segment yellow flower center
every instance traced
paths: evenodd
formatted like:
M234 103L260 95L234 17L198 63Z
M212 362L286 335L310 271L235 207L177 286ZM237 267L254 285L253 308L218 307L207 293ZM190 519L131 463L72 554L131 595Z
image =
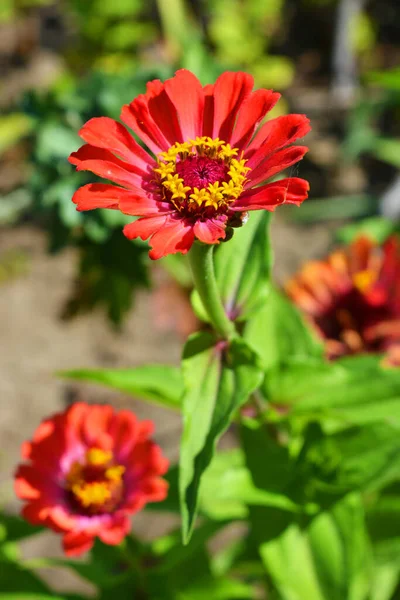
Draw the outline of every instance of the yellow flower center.
M76 461L72 465L66 479L66 488L72 495L73 501L90 514L95 514L112 511L121 499L123 490L123 475L125 471L125 467L114 463L114 458L112 452L103 450L98 448L91 448L86 452L85 459L83 463Z
M361 293L365 293L369 291L376 281L378 273L374 270L370 269L366 269L354 274L352 278L353 278L353 282L355 286Z
M247 179L246 175L250 168L245 166L246 160L242 157L238 159L238 150L221 140L208 137L198 137L183 143L175 143L168 151L159 154L158 167L154 170L158 177L161 185L164 199L171 202L177 210L185 210L191 213L207 210L212 212L224 210L242 194Z

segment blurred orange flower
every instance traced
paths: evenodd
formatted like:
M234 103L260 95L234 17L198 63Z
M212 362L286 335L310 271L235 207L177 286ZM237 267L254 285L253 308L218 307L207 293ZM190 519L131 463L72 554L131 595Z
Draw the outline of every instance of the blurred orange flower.
M367 237L361 235L348 247L335 251L325 260L308 262L302 268L286 285L286 290L289 296L302 311L325 341L326 351L329 358L364 352L389 352L393 357L398 355L397 346L400 342L400 243L398 237L392 236L381 246Z

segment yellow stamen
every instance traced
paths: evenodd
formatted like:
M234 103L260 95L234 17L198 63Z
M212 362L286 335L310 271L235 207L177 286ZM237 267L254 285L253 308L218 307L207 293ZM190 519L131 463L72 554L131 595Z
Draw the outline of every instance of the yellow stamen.
M104 505L106 501L111 498L111 491L104 482L95 482L87 483L79 482L71 487L73 493L79 500L84 507L87 508L93 505Z
M377 273L371 269L367 269L356 273L353 276L353 282L355 286L361 293L365 293L372 287L375 282L377 278Z
M101 466L105 465L111 461L113 457L112 452L103 450L99 448L90 448L86 454L86 458L87 462L91 465L97 466Z
M91 448L86 452L85 463L76 462L72 465L66 479L67 487L84 508L90 508L95 511L100 509L109 501L113 499L113 495L123 484L123 475L126 468L122 465L113 465L112 461L114 457L112 452L103 450L98 448ZM99 469L98 479L86 481L85 477L87 468L92 469ZM90 471L91 479L93 476L92 471Z

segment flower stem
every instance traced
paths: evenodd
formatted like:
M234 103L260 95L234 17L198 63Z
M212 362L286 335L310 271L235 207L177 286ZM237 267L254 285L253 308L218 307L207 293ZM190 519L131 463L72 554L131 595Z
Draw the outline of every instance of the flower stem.
M227 316L220 296L215 277L213 257L214 245L204 244L196 241L188 254L195 285L205 309L213 326L217 333L227 340L233 339L237 334L234 324Z

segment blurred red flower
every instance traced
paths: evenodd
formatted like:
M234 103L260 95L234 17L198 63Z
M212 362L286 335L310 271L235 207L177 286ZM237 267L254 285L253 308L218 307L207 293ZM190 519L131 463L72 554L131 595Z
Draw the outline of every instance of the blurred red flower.
M43 525L63 534L63 545L66 555L77 555L90 549L97 535L106 544L115 545L120 543L130 530L130 515L142 509L146 503L162 501L167 495L167 482L160 477L167 471L168 461L162 456L161 449L148 438L153 433L153 423L149 421L139 422L133 413L123 410L117 412L109 405L89 405L77 402L64 412L56 414L43 422L37 429L31 442L24 442L21 454L26 463L19 465L15 478L15 489L17 496L26 501L22 515L33 524Z
M157 79L147 84L147 91L122 108L121 119L146 145L149 152L141 147L123 125L107 117L92 118L79 132L86 144L68 158L80 170L88 170L117 184L89 184L79 188L72 198L80 211L102 208L118 209L126 214L142 218L124 227L127 238L150 238L150 258L155 259L178 252L187 253L196 238L207 244L214 244L225 238L227 226L241 223L245 212L257 209L274 210L276 206L285 203L299 204L306 199L309 186L307 181L294 177L267 184L265 182L299 161L308 149L303 146L288 146L309 132L309 121L304 115L296 114L282 116L260 124L279 99L279 93L262 89L252 92L253 78L244 72L224 72L214 84L203 87L195 76L187 70L179 70L174 77L163 83Z
M397 345L400 341L400 243L397 237L390 237L382 247L365 236L360 236L348 247L334 252L325 260L307 262L301 270L286 286L287 293L312 323L321 337L325 339L327 355L331 358L362 352L387 352L394 357L398 356Z

